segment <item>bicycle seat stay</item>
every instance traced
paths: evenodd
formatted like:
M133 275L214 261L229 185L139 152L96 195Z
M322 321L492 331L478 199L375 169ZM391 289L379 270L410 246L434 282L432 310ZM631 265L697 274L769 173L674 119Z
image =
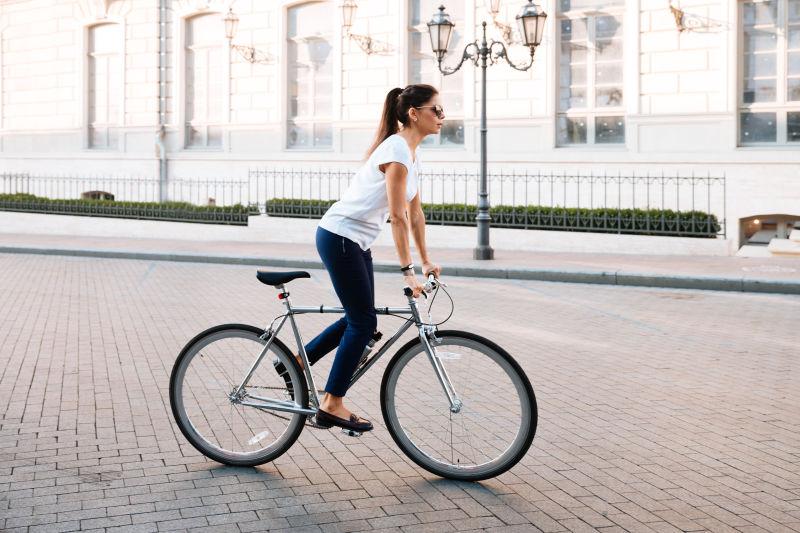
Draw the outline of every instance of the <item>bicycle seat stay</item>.
M310 273L303 271L275 272L257 271L257 279L263 283L275 287L289 282L295 279L304 278L310 278Z

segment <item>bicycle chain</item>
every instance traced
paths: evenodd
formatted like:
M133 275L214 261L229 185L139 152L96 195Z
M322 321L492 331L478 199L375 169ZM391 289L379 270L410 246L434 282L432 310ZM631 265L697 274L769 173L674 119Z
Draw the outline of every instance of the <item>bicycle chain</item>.
M313 416L306 416L305 425L316 429L330 429L330 428L316 424ZM259 389L280 390L287 390L282 387L260 386L252 385L247 388ZM261 409L262 411L267 412L273 416L286 420L290 420L290 417L278 414L277 413L267 409ZM325 392L323 391L317 391L320 392Z

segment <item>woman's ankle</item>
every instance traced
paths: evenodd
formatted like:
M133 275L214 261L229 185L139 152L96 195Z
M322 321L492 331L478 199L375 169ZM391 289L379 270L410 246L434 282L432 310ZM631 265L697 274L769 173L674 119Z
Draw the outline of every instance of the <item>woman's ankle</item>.
M337 410L343 405L342 397L335 396L330 394L326 392L323 396L320 403L320 408L328 412L332 411Z

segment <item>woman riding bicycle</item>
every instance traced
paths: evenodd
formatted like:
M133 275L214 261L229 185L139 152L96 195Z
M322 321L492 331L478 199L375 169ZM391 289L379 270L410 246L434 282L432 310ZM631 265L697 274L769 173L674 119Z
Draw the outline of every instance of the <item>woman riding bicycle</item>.
M434 273L438 278L442 269L428 258L425 240L425 221L419 193L419 162L416 149L426 136L439 133L444 117L437 90L430 85L416 84L393 89L387 94L377 135L367 154L367 161L356 173L351 185L339 201L332 205L322 218L316 231L316 246L345 312L344 317L332 324L305 346L310 363L315 363L334 348L338 347L316 419L317 425L324 427L336 426L360 432L373 429L371 422L351 413L343 404L343 398L362 354L378 325L374 304L374 276L370 246L375 242L388 215L404 281L412 289L415 299L424 290L416 275L409 246L409 229L412 234L422 261L422 274ZM276 369L283 374L286 369L278 362Z

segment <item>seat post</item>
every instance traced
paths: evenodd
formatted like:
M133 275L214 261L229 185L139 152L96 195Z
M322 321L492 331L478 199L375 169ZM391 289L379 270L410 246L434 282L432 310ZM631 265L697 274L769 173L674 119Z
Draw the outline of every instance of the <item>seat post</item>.
M292 311L290 300L289 298L290 294L286 289L284 284L281 284L274 287L280 291L278 297L282 302L286 306L287 312L291 313Z

